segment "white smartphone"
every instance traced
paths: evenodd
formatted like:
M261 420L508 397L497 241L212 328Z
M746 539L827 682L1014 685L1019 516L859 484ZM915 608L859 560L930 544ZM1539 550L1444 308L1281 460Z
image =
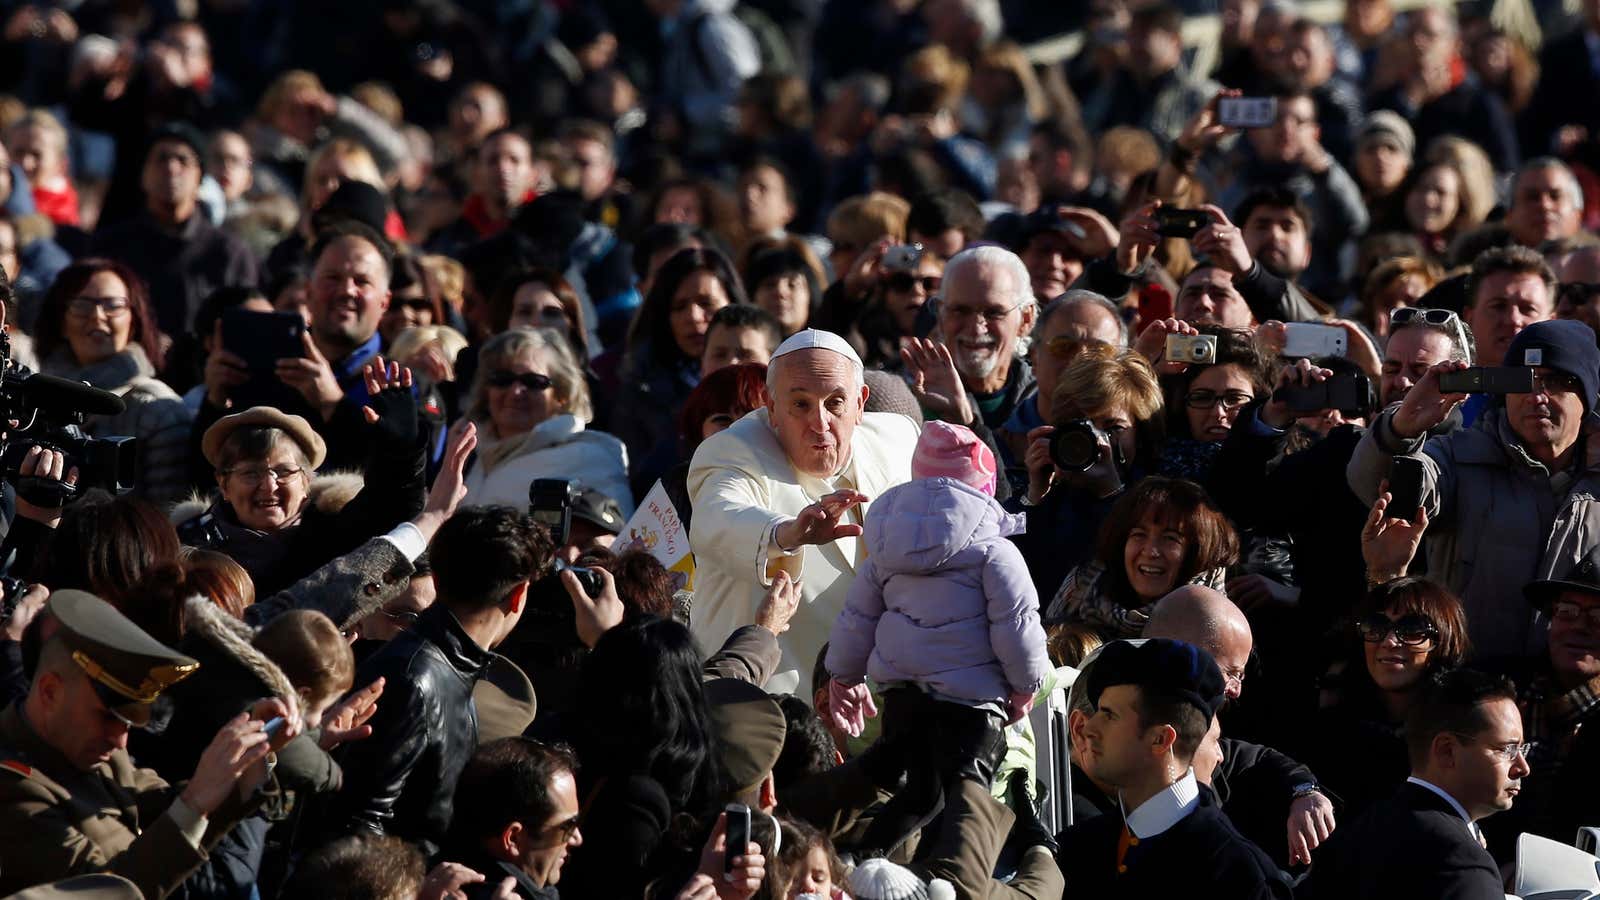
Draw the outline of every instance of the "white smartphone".
M1342 327L1311 323L1297 323L1286 324L1287 339L1281 356L1293 358L1312 358L1328 356L1345 356L1347 347L1348 335Z

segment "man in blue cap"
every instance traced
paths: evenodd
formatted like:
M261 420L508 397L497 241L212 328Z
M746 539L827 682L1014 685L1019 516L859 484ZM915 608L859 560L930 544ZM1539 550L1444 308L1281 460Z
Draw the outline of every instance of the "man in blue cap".
M1225 696L1225 681L1212 655L1186 642L1155 638L1136 646L1122 641L1105 646L1088 675L1088 697L1095 711L1082 730L1099 778L1117 790L1123 816L1104 815L1075 826L1063 834L1058 858L1070 896L1097 897L1204 896L1238 898L1290 897L1289 881L1260 849L1240 835L1223 812L1212 793L1201 789L1191 764Z
M1375 501L1395 455L1408 455L1422 462L1421 507L1427 511L1428 576L1462 598L1477 659L1542 654L1547 627L1543 614L1512 601L1527 583L1563 574L1600 551L1600 507L1592 499L1600 489L1600 441L1588 437L1600 388L1600 353L1593 330L1574 319L1534 322L1515 334L1502 365L1532 368L1532 393L1508 393L1469 428L1439 437L1427 434L1469 396L1442 391L1439 376L1468 368L1454 360L1433 365L1399 405L1382 413L1357 447L1347 471L1350 487L1365 503ZM1392 515L1415 520L1418 510L1393 510Z

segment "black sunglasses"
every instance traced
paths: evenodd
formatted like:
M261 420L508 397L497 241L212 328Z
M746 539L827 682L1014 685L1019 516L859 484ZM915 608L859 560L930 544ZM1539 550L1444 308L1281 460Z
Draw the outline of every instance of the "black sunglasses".
M1392 632L1399 643L1409 647L1418 647L1430 641L1437 641L1440 635L1438 628L1427 617L1417 614L1408 614L1397 620L1390 620L1386 615L1375 614L1362 619L1356 626L1363 640L1369 643L1380 643Z
M489 386L497 388L506 388L519 383L530 391L538 392L551 387L552 381L547 375L540 373L518 373L502 370L498 370L488 373L485 380Z
M887 284L890 289L909 294L919 282L926 293L931 295L937 292L942 282L941 276L915 276L909 273L895 273L888 277Z

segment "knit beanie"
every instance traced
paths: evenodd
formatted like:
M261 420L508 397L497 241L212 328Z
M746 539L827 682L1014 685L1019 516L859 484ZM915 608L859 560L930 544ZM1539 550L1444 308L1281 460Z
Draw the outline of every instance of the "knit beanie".
M863 410L867 412L889 412L904 415L920 425L924 421L920 405L901 376L879 370L866 370L863 381L870 390Z
M993 496L996 485L997 469L993 453L969 428L940 421L933 421L925 424L918 441L912 461L911 470L913 478L949 477Z
M908 869L883 858L872 858L859 863L848 877L849 891L856 900L954 900L955 894L952 884L939 878L926 883Z
M1600 354L1594 331L1585 324L1575 320L1548 320L1531 324L1515 335L1502 364L1509 367L1523 366L1551 368L1577 378L1582 383L1581 400L1586 413L1594 411L1600 390Z

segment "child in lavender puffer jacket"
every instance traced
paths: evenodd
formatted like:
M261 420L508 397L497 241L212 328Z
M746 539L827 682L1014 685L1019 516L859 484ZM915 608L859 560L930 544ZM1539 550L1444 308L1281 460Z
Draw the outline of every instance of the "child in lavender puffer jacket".
M1025 717L1050 668L1036 593L1023 557L1007 536L1023 530L1023 516L1008 514L993 498L996 470L993 454L968 428L934 421L925 425L912 462L913 480L883 493L871 506L865 524L866 558L849 590L846 606L832 627L825 665L830 675L830 712L843 730L859 735L863 715L874 712L862 678L869 675L884 692L883 739L916 745L905 787L886 806L863 837L862 846L886 851L927 821L937 808L944 781L976 764L975 776L991 779L993 761L975 749L998 750L1004 739L1002 725Z

